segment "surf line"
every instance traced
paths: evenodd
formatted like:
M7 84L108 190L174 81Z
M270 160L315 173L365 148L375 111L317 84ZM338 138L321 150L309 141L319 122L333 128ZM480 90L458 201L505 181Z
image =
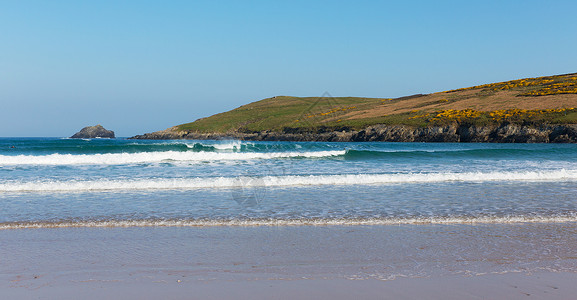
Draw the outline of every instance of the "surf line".
M74 180L66 181L50 181L10 182L0 183L0 192L58 192L126 190L166 190L216 188L240 188L265 186L269 187L296 186L351 185L406 184L456 182L488 182L495 181L506 182L525 181L529 182L568 181L577 181L577 170L555 170L551 171L492 172L486 173L475 172L467 173L406 173L384 174L353 174L331 175L298 175L264 176L206 177L184 178L161 178L122 180L111 180L107 179L78 181Z

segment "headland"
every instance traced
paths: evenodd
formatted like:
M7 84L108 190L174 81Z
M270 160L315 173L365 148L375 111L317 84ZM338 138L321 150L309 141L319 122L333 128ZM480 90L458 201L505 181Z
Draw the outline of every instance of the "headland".
M300 97L278 96L257 101L232 110L156 132L135 136L134 139L229 139L275 141L332 141L337 142L368 141L415 142L498 142L521 143L577 143L577 73L513 80L429 94L419 94L397 98L330 97Z

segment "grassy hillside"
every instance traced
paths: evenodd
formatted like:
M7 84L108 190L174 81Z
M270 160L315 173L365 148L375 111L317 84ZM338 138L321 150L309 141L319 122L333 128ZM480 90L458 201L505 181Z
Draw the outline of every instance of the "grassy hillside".
M177 126L179 130L195 132L248 132L311 129L319 127L360 129L373 124L402 124L423 127L423 126L456 123L463 123L484 125L496 122L570 124L577 123L577 73L562 75L523 79L477 86L425 95L416 95L392 99L388 98L324 97L300 97L278 96L254 102L229 111Z

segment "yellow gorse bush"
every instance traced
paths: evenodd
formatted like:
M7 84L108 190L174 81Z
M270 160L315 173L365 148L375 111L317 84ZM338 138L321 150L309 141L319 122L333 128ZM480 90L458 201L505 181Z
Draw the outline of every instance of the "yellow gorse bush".
M481 115L481 112L473 110L474 109L456 110L450 109L448 110L443 110L436 113L429 121L431 121L431 122L444 120L449 121L461 121L462 119L469 118L475 118Z
M465 88L458 89L449 91L447 93L459 91L463 91L477 89L489 89L494 91L503 90L507 90L515 88L532 86L536 86L551 83L555 81L552 79L536 78L531 79L527 79L515 80L504 82L487 84Z
M508 90L527 87L536 87L536 89L531 90L520 93L518 96L539 96L563 94L577 94L577 76L565 77L568 75L561 75L559 76L555 76L515 80L504 82L487 84L447 91L446 93L471 90L476 89L480 89L488 91L497 91Z
M514 109L502 110L498 110L487 113L495 121L500 121L508 119L512 117L518 117L529 118L534 116L547 114L552 113L560 113L564 112L573 111L575 108L566 108L562 109L554 109L534 110Z
M433 113L417 115L408 118L411 119L426 118L428 122L460 122L467 119L473 119L485 116L494 121L504 121L513 118L529 118L540 115L544 115L554 113L559 113L577 111L575 108L565 108L561 109L550 109L536 110L512 109L489 111L477 111L472 109L456 110L451 109L438 111Z
M569 81L563 82L553 83L545 86L539 89L520 94L520 96L543 96L547 95L566 94L577 94L577 77L572 77L567 80Z

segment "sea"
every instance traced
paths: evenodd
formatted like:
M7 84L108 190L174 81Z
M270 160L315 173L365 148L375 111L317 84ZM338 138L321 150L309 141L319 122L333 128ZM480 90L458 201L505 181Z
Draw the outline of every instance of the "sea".
M485 274L559 272L577 272L577 144L399 143L375 142L351 143L303 142L264 142L229 140L153 140L38 138L0 138L0 288L24 287L31 290L52 286L83 284L180 282L333 279L362 280L366 279L393 280L400 277L476 276Z
M556 223L577 221L577 145L571 144L403 143L374 142L352 143L306 142L265 142L226 140L142 140L118 139L17 138L1 138L0 143L0 229L87 227L256 226L444 224Z

